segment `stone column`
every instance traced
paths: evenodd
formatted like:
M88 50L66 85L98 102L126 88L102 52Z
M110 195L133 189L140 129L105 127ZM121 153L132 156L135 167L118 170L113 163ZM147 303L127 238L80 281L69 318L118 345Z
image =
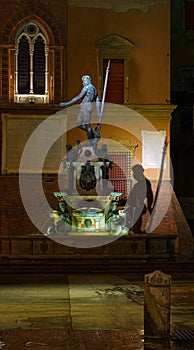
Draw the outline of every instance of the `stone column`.
M170 295L172 279L170 275L167 275L158 270L157 270L152 273L144 276L144 338L167 339L170 337Z

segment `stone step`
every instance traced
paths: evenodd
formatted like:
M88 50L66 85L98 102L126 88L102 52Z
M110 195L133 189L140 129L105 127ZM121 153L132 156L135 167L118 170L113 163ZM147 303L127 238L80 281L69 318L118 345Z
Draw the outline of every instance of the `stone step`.
M170 274L176 279L190 279L194 271L194 260L181 262L157 261L158 262L133 261L129 259L85 259L61 260L45 259L43 262L41 258L34 261L28 259L11 261L7 259L3 259L1 262L0 269L2 276L14 274L24 275L28 274L32 276L36 274L40 275L43 274L49 278L54 274L58 274L58 276L74 273L79 273L83 274L92 273L101 273L105 274L110 273L116 274L124 277L127 279L143 279L143 276L155 270L160 270L165 273Z

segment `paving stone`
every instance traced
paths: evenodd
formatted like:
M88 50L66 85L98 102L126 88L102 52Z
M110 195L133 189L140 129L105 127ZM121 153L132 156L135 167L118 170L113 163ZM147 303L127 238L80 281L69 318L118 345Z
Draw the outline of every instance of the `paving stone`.
M32 282L28 281L18 284L0 284L0 350L7 350L45 350L128 350L193 350L193 340L185 342L174 337L168 345L164 342L143 342L143 284L139 282L130 282L116 275L86 275L71 274L60 283L52 282ZM171 329L194 329L194 281L180 281L172 283L171 304Z

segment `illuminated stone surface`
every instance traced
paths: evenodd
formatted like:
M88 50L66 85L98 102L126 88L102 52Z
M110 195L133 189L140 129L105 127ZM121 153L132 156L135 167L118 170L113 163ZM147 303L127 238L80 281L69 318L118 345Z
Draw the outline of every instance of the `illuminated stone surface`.
M144 276L144 280L145 284L144 289L144 331L145 337L160 338L170 338L170 291L172 280L170 275L167 275L158 270L157 270L150 274Z
M4 285L1 277L1 290L0 307L1 311L0 328L0 348L7 350L22 350L28 347L32 350L46 349L59 350L119 350L151 350L169 350L192 350L193 342L187 343L170 342L162 341L157 343L143 342L143 282L130 282L118 276L106 274L80 275L73 274L68 276L52 277L48 283L46 276L18 276L16 284L16 276L11 276ZM171 293L172 307L171 328L188 329L194 329L194 282L173 282Z

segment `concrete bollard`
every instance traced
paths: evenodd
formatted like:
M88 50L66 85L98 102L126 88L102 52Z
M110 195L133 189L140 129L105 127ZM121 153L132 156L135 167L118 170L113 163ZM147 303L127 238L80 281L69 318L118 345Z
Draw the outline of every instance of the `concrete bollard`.
M171 276L165 274L158 270L157 270L152 273L144 276L144 338L165 339L170 339L170 296L172 280Z

